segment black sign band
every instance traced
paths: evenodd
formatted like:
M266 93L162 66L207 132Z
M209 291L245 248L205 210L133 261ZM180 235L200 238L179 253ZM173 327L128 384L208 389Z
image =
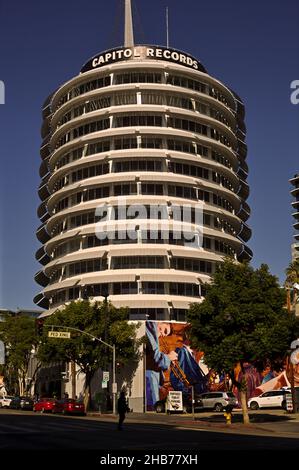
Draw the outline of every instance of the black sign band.
M154 46L136 46L131 48L118 48L105 51L95 56L91 59L82 67L81 72L82 73L107 65L121 61L131 60L134 61L150 59L148 60L161 60L179 64L191 68L195 70L199 70L206 73L206 70L198 60L191 56L178 50Z

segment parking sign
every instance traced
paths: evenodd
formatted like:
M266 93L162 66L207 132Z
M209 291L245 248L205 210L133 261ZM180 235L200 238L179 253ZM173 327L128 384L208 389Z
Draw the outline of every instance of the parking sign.
M108 382L109 380L109 373L108 371L104 371L103 374L103 382Z

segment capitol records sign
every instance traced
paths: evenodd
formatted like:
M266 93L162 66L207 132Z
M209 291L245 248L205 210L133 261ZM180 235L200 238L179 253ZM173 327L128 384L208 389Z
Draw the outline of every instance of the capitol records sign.
M111 49L98 54L89 60L81 69L81 73L83 73L111 64L122 61L133 60L131 61L146 60L161 60L179 64L193 69L205 72L204 68L197 59L183 52L174 49L154 46L146 46L142 46L128 47Z

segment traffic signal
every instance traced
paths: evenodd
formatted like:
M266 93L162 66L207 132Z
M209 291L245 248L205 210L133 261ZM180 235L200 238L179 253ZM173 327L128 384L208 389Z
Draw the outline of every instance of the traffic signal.
M44 321L41 319L36 319L35 326L36 330L36 334L39 336L42 336L43 332L43 327Z

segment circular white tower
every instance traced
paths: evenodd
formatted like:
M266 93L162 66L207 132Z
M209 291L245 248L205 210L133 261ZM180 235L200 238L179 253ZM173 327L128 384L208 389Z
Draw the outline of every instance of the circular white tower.
M100 53L86 63L79 74L56 90L46 101L43 110L41 159L39 195L42 201L38 211L42 224L36 232L42 246L37 253L37 259L44 266L35 278L44 290L34 298L39 307L49 308L49 314L65 303L80 298L109 299L116 307L129 306L131 319L183 320L190 303L201 301L204 295L203 284L209 281L217 263L227 254L238 260L251 259L251 252L245 244L252 234L246 223L250 210L246 202L248 194L244 114L244 107L239 97L221 82L209 75L201 63L186 53L169 48L142 45L119 48ZM188 224L178 210L187 207L191 218ZM134 219L136 205L143 207L138 219ZM132 224L130 233L126 232L128 220ZM200 223L196 218L196 213L201 215Z

